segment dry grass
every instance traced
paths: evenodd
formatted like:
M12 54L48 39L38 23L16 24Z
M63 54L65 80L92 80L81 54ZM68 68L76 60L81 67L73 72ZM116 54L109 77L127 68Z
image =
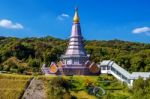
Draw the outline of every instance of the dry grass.
M83 91L80 91L76 92L72 91L71 94L72 95L76 96L77 98L78 99L97 99L95 96L91 95L90 96L87 92Z
M1 74L0 77L0 99L18 99L23 92L24 89L28 80L29 80L30 76L18 75L5 74Z
M12 74L0 74L0 99L18 99L20 96L22 94L27 82L31 76L22 75ZM50 92L49 86L49 82L52 78L57 77L59 76L54 76L50 75L50 76L39 75L34 77L37 79L40 79L44 81L45 89L46 92ZM83 91L73 92L72 90L71 94L75 96L77 96L77 98L95 99L95 97L91 95L90 96L87 92ZM95 82L97 78L96 76L73 76L73 78L80 81L80 82L85 82L87 79L91 81ZM68 78L68 79L72 76L61 76L64 78ZM85 83L81 83L83 84Z

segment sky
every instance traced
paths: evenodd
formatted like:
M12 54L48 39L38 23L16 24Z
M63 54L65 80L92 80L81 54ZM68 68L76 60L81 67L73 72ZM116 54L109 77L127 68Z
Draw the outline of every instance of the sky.
M74 14L74 10L77 5L78 8L82 32L84 39L91 40L111 40L116 39L128 41L139 42L150 43L150 0L0 0L0 36L7 36L24 38L25 37L39 37L52 36L58 38L67 39L70 35L72 25L72 21Z

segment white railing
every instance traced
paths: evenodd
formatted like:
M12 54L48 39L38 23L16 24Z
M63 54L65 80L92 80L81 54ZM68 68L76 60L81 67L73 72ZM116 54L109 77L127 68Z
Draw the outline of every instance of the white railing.
M125 77L123 73L118 72L116 69L116 71L112 71L111 69L111 74L119 80L123 82L126 82L129 86L130 84L130 78Z
M106 73L108 73L108 72L106 72L106 71L109 71L109 74L112 74L114 77L123 82L127 83L128 85L131 85L131 81L130 80L131 80L130 76L132 75L130 73L118 65L114 62L109 60L109 61L104 62L104 64L100 64L100 65L104 65L111 68L109 70L105 70ZM109 64L110 62L113 63L111 65ZM104 73L102 69L101 71ZM107 63L108 63L108 64ZM106 64L107 64L107 65Z

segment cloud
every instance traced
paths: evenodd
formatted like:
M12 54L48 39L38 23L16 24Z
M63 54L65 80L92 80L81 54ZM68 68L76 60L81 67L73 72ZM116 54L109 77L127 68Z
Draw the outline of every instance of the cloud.
M64 13L62 13L62 14L57 16L57 19L60 20L64 20L70 17L68 14Z
M24 28L23 25L22 25L19 23L13 23L11 20L3 19L1 20L0 21L0 27L6 28L9 29L23 29Z
M63 17L69 18L69 15L64 13L60 15Z
M136 28L132 30L132 33L137 34L144 33L149 35L150 33L150 27L139 27L141 28Z

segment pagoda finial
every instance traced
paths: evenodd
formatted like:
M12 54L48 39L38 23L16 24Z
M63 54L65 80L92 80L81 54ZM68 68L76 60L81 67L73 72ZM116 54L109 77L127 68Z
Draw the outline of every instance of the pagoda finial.
M79 23L79 18L78 13L78 9L79 8L75 7L75 14L73 20L74 23Z

